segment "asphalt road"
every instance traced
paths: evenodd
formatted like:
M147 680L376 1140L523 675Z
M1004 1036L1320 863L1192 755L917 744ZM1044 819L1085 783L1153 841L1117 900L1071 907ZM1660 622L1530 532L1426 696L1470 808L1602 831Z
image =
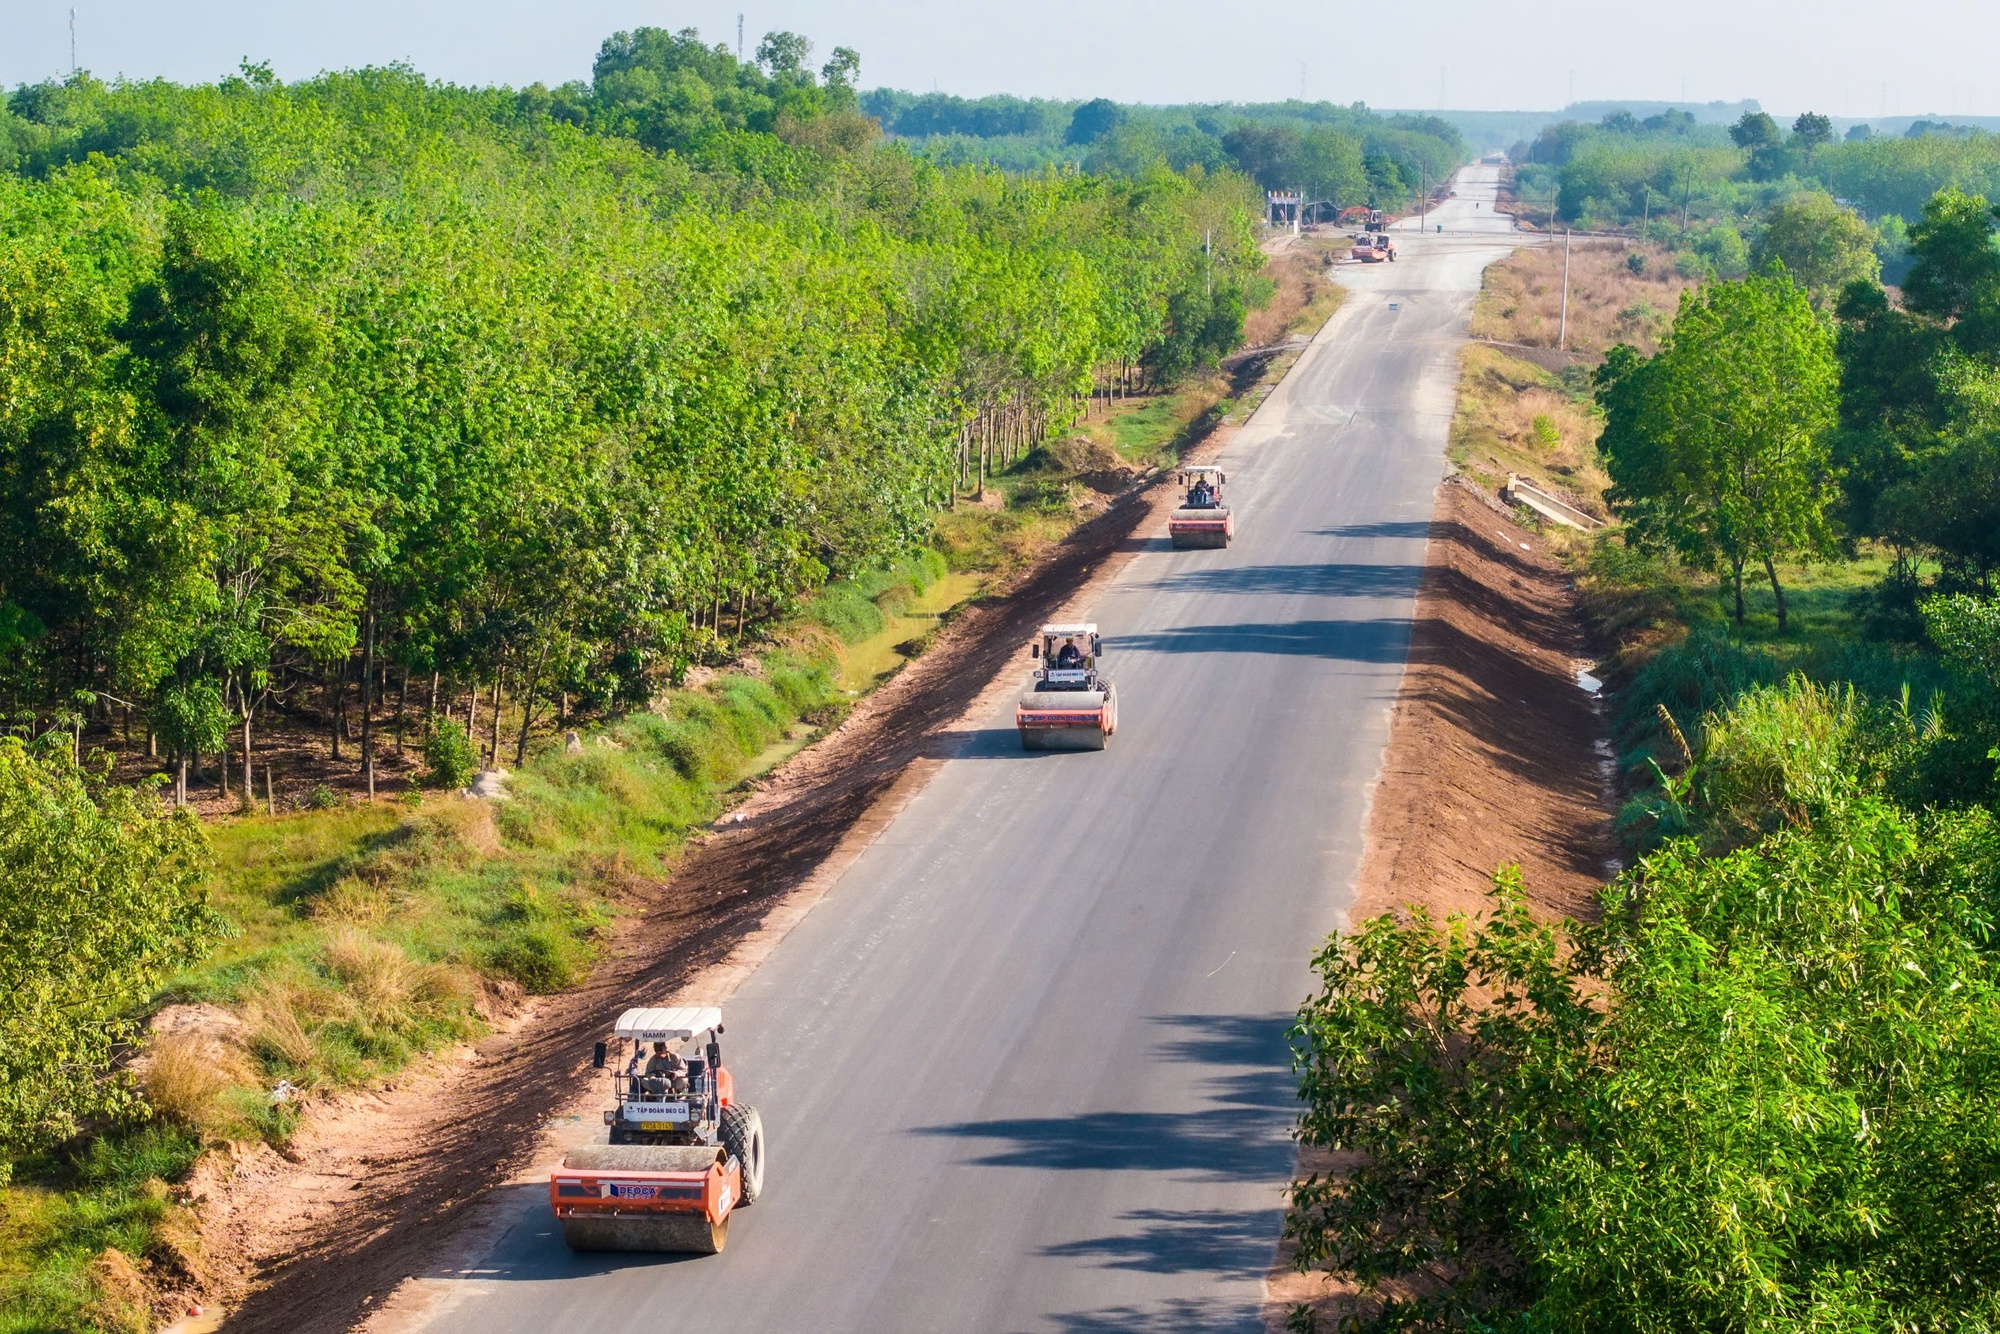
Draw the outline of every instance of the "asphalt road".
M444 1334L653 1330L682 1321L756 1331L1253 1330L1281 1221L1294 1105L1284 1030L1311 983L1308 960L1347 904L1400 673L1452 405L1457 350L1482 267L1517 242L1491 210L1495 169L1471 167L1427 234L1401 227L1399 263L1341 268L1350 300L1222 457L1240 528L1228 550L1173 552L1158 532L1091 606L1120 695L1120 730L1105 753L1022 754L1008 698L740 990L725 1013L738 1090L762 1112L771 1148L766 1196L735 1219L729 1249L718 1258L572 1257L532 1192L493 1253L445 1286L429 1327Z

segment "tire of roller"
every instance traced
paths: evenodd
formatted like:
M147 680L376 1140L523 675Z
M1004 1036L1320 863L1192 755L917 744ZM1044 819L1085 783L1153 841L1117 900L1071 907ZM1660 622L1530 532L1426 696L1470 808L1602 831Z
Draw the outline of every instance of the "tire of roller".
M720 1127L720 1137L724 1147L741 1163L741 1184L740 1207L751 1206L762 1193L765 1165L765 1139L760 1116L753 1106L733 1104L723 1109Z

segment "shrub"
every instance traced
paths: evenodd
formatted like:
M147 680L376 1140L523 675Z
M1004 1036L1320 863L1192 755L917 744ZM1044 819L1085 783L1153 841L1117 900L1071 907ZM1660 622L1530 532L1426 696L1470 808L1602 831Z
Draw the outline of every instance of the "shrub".
M1301 1011L1294 1039L1301 1079L1301 1142L1354 1156L1352 1168L1295 1183L1287 1231L1300 1241L1300 1265L1325 1265L1364 1291L1350 1327L1561 1331L1989 1329L2000 1314L2000 1075L2000 975L1985 948L2000 883L2000 833L1990 812L1911 816L1850 788L1814 820L1719 858L1682 839L1647 858L1606 892L1601 926L1539 924L1526 909L1516 875L1496 877L1493 912L1482 921L1377 918L1333 939L1315 962L1323 986Z
M307 808L314 811L334 809L344 804L342 798L328 785L321 783L315 785L310 791L306 801Z
M194 961L227 929L199 890L207 859L206 839L190 813L167 813L149 792L111 787L73 763L67 748L35 752L14 738L0 738L0 1151L25 1149L72 1134L81 1118L119 1112L132 1102L125 1083L105 1076L112 1050L134 1034L133 1015L171 971Z
M455 719L446 718L435 721L425 740L423 751L426 767L425 780L429 785L447 790L460 789L469 785L478 771L478 756L472 741L460 724Z

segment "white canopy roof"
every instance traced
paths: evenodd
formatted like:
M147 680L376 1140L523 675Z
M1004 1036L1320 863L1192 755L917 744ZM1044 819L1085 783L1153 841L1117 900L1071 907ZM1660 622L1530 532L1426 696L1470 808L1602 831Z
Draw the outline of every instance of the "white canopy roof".
M1097 634L1097 627L1095 623L1053 623L1044 625L1041 629L1041 635L1065 637Z
M626 1010L617 1021L614 1032L619 1039L634 1039L643 1042L685 1040L698 1033L717 1028L721 1023L721 1013L718 1007L685 1006L660 1008L637 1007Z
M1216 465L1189 465L1177 470L1190 476L1208 474L1219 475L1223 472L1221 467Z

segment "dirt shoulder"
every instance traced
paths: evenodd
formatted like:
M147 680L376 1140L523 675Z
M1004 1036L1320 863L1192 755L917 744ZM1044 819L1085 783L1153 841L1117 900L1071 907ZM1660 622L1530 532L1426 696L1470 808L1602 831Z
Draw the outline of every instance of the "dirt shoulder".
M1420 903L1438 913L1479 910L1497 865L1520 863L1535 903L1549 913L1587 914L1612 865L1611 807L1600 746L1604 723L1591 695L1578 686L1577 671L1591 660L1572 577L1540 536L1522 528L1467 486L1450 480L1440 489L1417 606L1410 653L1374 802L1351 921Z

